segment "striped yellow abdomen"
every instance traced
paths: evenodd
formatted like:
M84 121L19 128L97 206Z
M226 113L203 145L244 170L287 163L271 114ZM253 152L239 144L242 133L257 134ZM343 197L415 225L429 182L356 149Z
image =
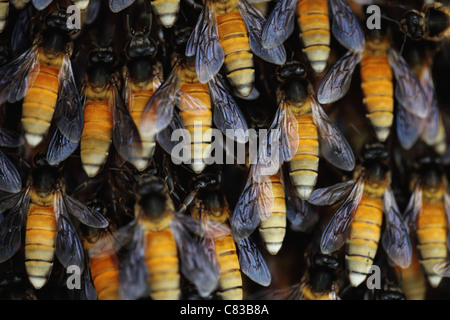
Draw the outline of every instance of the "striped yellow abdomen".
M318 175L319 157L319 148L318 131L311 113L307 113L296 117L298 125L298 141L292 141L292 143L296 144L296 151L295 155L289 163L289 170L290 176L299 196L304 200L308 199L316 184Z
M173 26L177 18L180 5L180 0L153 0L151 2L153 9L164 27L169 28Z
M363 195L355 214L350 228L350 233L347 242L347 249L345 258L351 284L355 287L365 280L373 263L374 258L378 248L378 243L380 238L383 215L383 207L382 198L371 198Z
M212 134L211 130L212 124L212 117L210 96L208 86L197 81L195 82L182 82L180 86L180 90L199 101L201 101L201 108L199 108L189 99L181 97L179 104L180 116L187 131L189 132L191 140L191 161L193 170L197 173L201 173L206 166L204 154L206 158L210 153L212 138Z
M330 53L330 26L327 0L298 0L297 5L297 14L300 31L300 37L304 46L303 51L306 55L311 67L319 74L323 72L326 68Z
M308 285L303 288L303 295L301 299L299 300L313 300L311 301L318 300L331 300L330 297L330 291L326 291L325 293L321 294L317 294L312 292L311 287Z
M111 110L107 101L100 101L92 100L88 98L84 107L84 125L80 145L80 152L82 164L85 171L90 178L97 175L107 159L112 139L112 134L113 122Z
M274 198L272 211L270 215L267 219L261 221L259 227L259 231L262 238L269 253L274 255L277 254L281 247L286 233L286 203L284 187L281 181L279 173L278 173L270 177Z
M424 300L426 295L426 291L427 289L425 276L420 263L418 253L414 247L411 263L409 267L404 269L399 268L401 273L401 284L407 300Z
M162 231L146 232L146 239L145 260L149 273L150 295L153 300L176 300L180 298L180 285L179 262L176 242L171 231L167 229Z
M49 205L35 204L32 198L29 208L27 217L25 239L25 266L30 281L35 288L39 289L43 287L49 278L53 265L56 241L56 224L53 204L52 201Z
M218 295L224 300L243 300L242 278L239 261L234 240L230 234L219 238L214 238L217 259L220 267L219 287L220 289Z
M361 77L362 81L361 85L364 96L364 100L367 110L367 116L371 123L379 140L383 142L387 139L392 125L394 116L393 113L394 103L393 92L392 71L388 60L387 55L365 55L360 62L361 72Z
M99 300L120 300L119 291L119 274L117 256L105 253L101 253L96 256L90 259L90 267L91 275L96 292Z
M48 130L55 110L59 87L59 83L58 79L59 69L52 67L48 67L42 64L40 64L39 70L33 83L24 99L22 109L22 122L27 142L32 147L36 146L42 141Z
M141 139L141 147L142 145L141 156L134 163L136 168L141 171L145 169L148 165L150 160L153 156L156 143L156 135L148 132L142 132L140 125L142 113L147 103L154 94L154 90L151 88L147 90L132 90L128 99L128 109L132 118L140 133Z
M231 12L223 14L218 14L217 17L219 40L224 51L224 64L228 79L239 94L244 97L249 96L253 88L255 77L255 72L253 58L249 42L246 26L242 17L237 9Z
M442 277L436 274L433 270L434 266L439 263L445 262L447 257L447 222L445 210L442 203L436 203L432 204L428 203L423 203L422 210L417 222L417 227L418 249L421 263L425 273L432 287L437 287L441 281Z

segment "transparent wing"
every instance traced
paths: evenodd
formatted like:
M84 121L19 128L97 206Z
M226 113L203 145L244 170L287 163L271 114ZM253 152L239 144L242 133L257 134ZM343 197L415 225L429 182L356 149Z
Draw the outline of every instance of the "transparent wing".
M0 68L0 73L2 77L0 80L0 104L1 104L7 101L12 103L23 99L34 80L39 70L37 47L36 44L23 53L17 58L4 66Z
M400 211L398 207L391 187L387 185L384 195L383 206L385 217L385 229L382 238L382 244L384 249L388 256L394 263L402 268L406 268L410 265L412 257L412 247L408 233L408 229L404 223Z
M419 81L404 58L393 49L391 49L388 55L389 63L396 79L395 88L395 97L400 104L411 113L421 118L427 117L428 111L428 100Z
M396 118L396 130L398 139L401 145L405 150L409 150L414 144L418 139L423 128L424 123L419 118L412 114L401 105L398 105L397 109Z
M56 166L63 161L72 155L74 151L78 148L79 141L73 142L68 139L58 128L56 128L48 145L47 152L47 160L50 165Z
M236 242L238 250L238 254L241 270L242 272L255 282L263 286L269 286L271 282L271 274L269 269L261 253L258 249L256 245L248 237L243 239Z
M266 21L262 30L261 39L261 43L264 48L273 48L282 44L287 40L294 30L295 22L296 9L297 5L297 0L280 0L275 6L272 10Z
M112 12L117 13L127 8L136 1L134 0L109 0L109 7Z
M32 0L32 2L35 8L40 11L44 10L53 0Z
M199 293L203 297L208 297L217 287L218 283L219 273L214 262L210 260L207 249L201 241L197 241L187 229L176 219L171 220L171 230L176 240L181 262L181 271L186 278L195 285Z
M57 192L55 195L54 204L57 227L57 232L55 253L62 265L66 268L72 265L78 266L83 273L84 271L84 266L85 258L83 246L74 226L71 221L61 193Z
M85 23L88 25L92 24L96 19L98 16L99 11L100 13L101 3L103 1L99 0L90 0L89 5L87 9L87 11Z
M12 193L16 193L20 191L22 187L22 182L21 177L17 169L11 161L7 157L1 150L0 152L0 190Z
M355 54L349 51L337 61L329 70L321 81L319 86L317 95L319 103L324 104L328 104L339 100L346 95L350 87L351 81L356 65L361 61L361 54Z
M178 73L180 68L178 62L172 70L169 76L157 90L147 103L142 113L141 119L140 132L141 137L144 137L149 134L156 134L165 129L170 123L172 119L174 106L176 102L179 85Z
M199 17L196 25L186 46L186 56L195 56L195 66L198 79L201 83L206 83L211 80L219 71L222 66L224 59L224 51L219 41L217 21L214 9L213 9L211 0L207 0L205 7Z
M364 180L361 176L354 185L352 190L348 196L335 213L328 224L322 235L320 244L322 253L329 254L340 249L347 239L351 224L353 220L353 217L359 205L363 193L364 185Z
M422 210L422 188L420 183L416 183L416 184L410 198L406 208L404 214L403 213L405 223L408 228L411 237L416 228L417 219L420 214Z
M278 65L283 65L286 61L286 53L285 49L283 45L279 45L275 47L268 49L264 48L261 43L261 37L262 31L266 21L262 13L252 5L247 2L247 0L240 0L238 3L239 10L244 20L248 33L250 45L252 52L262 59L270 63Z
M124 249L125 253L123 258L120 262L119 285L119 293L122 299L129 300L136 300L143 297L147 297L150 293L149 282L149 276L148 269L145 262L145 250L146 246L145 237L145 230L138 224L133 221L133 222L124 227L128 232L124 233L131 237L130 241Z
M104 228L108 226L108 221L104 218L102 214L85 205L78 200L69 196L66 194L64 194L63 197L64 202L67 212L74 216L78 219L84 224L93 228Z
M140 134L138 129L125 105L123 100L115 83L111 88L112 92L110 101L109 101L113 115L114 126L113 131L113 142L116 149L122 158L133 164L136 159L140 158L142 154L142 143Z
M355 184L355 180L350 180L335 184L329 187L315 189L311 194L307 201L312 204L318 206L327 206L335 204L349 194Z
M27 214L30 200L27 189L24 193L20 193L14 198L15 202L10 202L10 210L0 222L0 263L5 261L12 257L20 248L22 236L21 232L26 214Z
M450 261L445 261L447 262L442 262L437 264L433 267L433 271L438 275L444 277L450 277Z
M36 11L33 5L27 5L19 12L15 19L14 26L10 37L11 41L11 48L14 56L18 56L32 46L32 40L29 36L31 31L32 21L32 17Z
M331 11L332 23L332 32L335 38L346 48L354 52L363 52L365 45L365 36L357 18L348 4L345 0L330 0L329 3Z
M14 148L19 147L22 143L21 135L14 131L4 128L0 128L0 147L5 147Z
M320 144L320 150L325 159L336 167L346 171L352 171L355 166L355 157L353 151L348 142L334 123L330 119L323 109L313 96L311 96L312 113L314 121L319 132Z
M170 123L164 130L160 131L157 135L157 139L158 143L163 149L167 153L171 155L172 161L176 161L178 163L182 163L184 159L186 153L190 152L191 144L190 139L191 139L190 135L185 128L181 118L178 113L175 109L172 110L173 114L172 119ZM176 152L175 147L176 147L183 151L181 154Z
M219 130L226 135L240 143L247 143L248 139L248 128L246 120L239 107L233 98L225 88L220 78L217 76L209 82L209 88L212 101L214 108L213 117L214 123Z
M422 132L422 137L424 141L430 145L432 145L439 132L440 120L440 116L437 98L435 90L434 82L433 82L431 66L426 67L420 75L419 81L423 89L428 101L429 105L429 110L426 118L423 119L422 124L423 127Z
M178 226L200 237L207 239L212 239L225 236L230 234L231 232L230 228L226 224L219 222L206 219L199 220L191 217L187 215L178 214L176 217L177 221L176 222Z

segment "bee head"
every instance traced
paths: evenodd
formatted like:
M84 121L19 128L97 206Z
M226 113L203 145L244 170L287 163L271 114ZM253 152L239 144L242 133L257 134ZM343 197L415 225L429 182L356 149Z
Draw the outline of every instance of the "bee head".
M91 51L89 54L89 62L92 64L105 64L112 65L116 62L117 56L112 47L113 46L99 46Z
M49 165L47 161L46 156L44 152L39 152L34 158L34 163L35 167L32 173L33 185L37 191L42 192L48 192L56 188L57 183L59 175L58 172L58 168L54 166Z
M423 14L416 10L409 10L404 16L400 22L401 28L404 33L410 38L414 40L419 40L423 37L424 33L425 19Z
M289 79L301 79L305 78L307 73L306 70L305 66L299 62L295 61L290 61L283 65L278 67L276 71L276 74L278 81L283 82Z
M163 181L159 178L155 176L147 175L140 178L137 184L136 193L138 197L138 203L146 215L152 217L159 217L165 212L166 200L166 189Z

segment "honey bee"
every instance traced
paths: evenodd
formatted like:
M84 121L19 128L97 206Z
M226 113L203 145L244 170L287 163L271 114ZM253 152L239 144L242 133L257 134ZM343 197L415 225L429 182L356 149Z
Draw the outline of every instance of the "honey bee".
M311 84L307 81L304 66L296 61L292 61L277 69L277 76L281 83L277 91L278 109L269 130L270 151L267 142L262 142L262 158L261 163L268 167L276 165L273 160L265 158L273 158L273 151L278 152L279 166L284 162L289 162L290 176L299 196L303 200L307 199L317 183L319 159L319 151L326 160L338 168L347 171L353 170L355 163L353 151L345 138L333 122L329 118L315 98Z
M345 259L351 285L356 287L365 280L371 268L378 246L381 235L381 228L384 214L385 229L381 239L384 250L391 261L395 264L404 268L408 267L411 261L412 247L408 235L408 230L403 220L390 185L390 174L387 159L388 155L384 145L377 143L372 144L366 144L364 152L364 163L354 170L354 179L328 187L316 189L311 195L307 202L320 206L333 204L344 198L344 200L331 219L322 235L320 244L322 253L327 254L339 250L346 242L346 254Z
M450 33L450 8L449 6L439 2L435 2L422 5L421 11L415 10L408 10L404 15L400 22L401 31L405 33L406 36L413 40L417 40L440 41L449 37Z
M427 156L419 160L420 167L418 173L414 174L411 180L411 188L412 192L411 197L404 214L410 231L410 235L417 243L417 248L419 255L419 260L430 285L435 288L439 285L443 276L435 272L434 267L439 264L445 263L447 258L448 242L448 214L450 206L447 181L437 160Z
M200 83L206 83L212 80L224 64L227 77L238 94L244 98L249 97L254 87L255 73L253 54L255 54L267 62L279 65L285 64L286 54L283 45L268 49L263 48L260 42L262 29L265 22L263 14L245 0L207 0L189 40L186 47L186 56L190 57L195 56L195 70Z
M352 76L357 64L360 64L360 69L362 82L361 86L364 96L364 103L367 109L367 117L372 125L377 139L381 142L385 142L389 135L393 120L394 96L398 102L399 107L421 118L425 118L428 112L426 96L418 80L405 60L391 45L388 35L374 28L366 34L366 38L361 38L361 51L350 50L334 64L321 81L318 91L318 101L323 104L331 103L337 101L346 95L350 87ZM395 77L395 91L393 82Z
M84 253L82 245L69 214L74 216L82 223L94 228L105 228L109 222L100 214L64 192L64 183L59 177L58 168L47 164L44 153L38 153L35 157L35 164L26 187L17 193L11 193L2 200L2 211L6 213L4 218L0 223L1 244L0 249L0 261L5 261L12 257L21 247L22 239L21 230L26 223L25 244L25 266L28 277L34 288L39 289L45 285L51 273L55 254L62 265L66 268L72 265L79 266L82 273L84 269Z
M229 134L228 129L234 129L235 134L230 137L240 143L246 143L248 139L246 133L248 128L246 120L234 99L228 92L222 79L218 76L206 84L200 82L195 72L192 59L175 53L172 71L168 77L151 98L147 104L142 114L140 131L148 135L156 134L165 128L174 117L174 105L176 104L179 110L179 117L182 123L177 127L186 129L189 133L189 137L183 137L183 142L190 141L190 161L192 169L197 173L201 173L209 162L212 146L212 135L211 128L213 123L225 135ZM168 138L158 140L163 148L171 154L170 136L164 135Z
M155 13L157 17L159 22L166 28L170 28L174 25L177 20L180 7L180 0L152 0L151 3L152 8ZM132 5L136 0L109 0L109 6L112 12L117 13L122 11Z
M421 140L434 149L437 154L441 155L445 154L447 147L446 134L441 112L440 112L432 74L432 55L428 48L419 48L415 47L407 51L411 61L410 64L413 71L416 75L427 99L428 112L426 118L421 118L409 112L403 108L398 108L397 112L396 123L397 134L400 144L404 149L409 150L419 140Z
M123 69L124 87L124 99L126 102L127 108L136 126L139 131L142 113L147 103L161 84L163 77L162 63L157 62L153 64L151 59L155 57L157 48L155 42L149 37L151 22L147 25L142 27L142 30L133 28L129 24L129 32L132 38L128 43L125 49L127 57L127 62ZM156 143L155 136L141 134L141 141L142 154L133 164L137 169L142 171L148 166L153 155Z
M0 84L0 102L16 102L23 98L22 113L22 124L24 129L26 142L32 147L36 146L42 141L48 130L56 109L58 114L57 121L57 128L65 141L69 140L72 144L77 144L80 138L80 130L82 118L79 117L80 113L81 103L73 76L70 58L72 53L72 43L69 35L70 31L67 27L67 14L63 11L55 11L46 16L45 27L36 37L32 47L27 50L14 60L1 68L0 72L4 77Z
M144 173L137 177L136 190L135 219L126 225L112 232L113 244L108 241L99 241L90 251L97 252L110 252L111 245L115 252L125 252L119 262L119 294L122 299L136 299L148 296L156 300L172 300L181 298L180 282L181 278L180 271L190 282L195 284L201 296L207 296L216 288L219 275L207 254L204 247L192 237L191 232L204 237L212 236L218 237L230 232L223 224L213 223L208 223L208 234L203 233L200 223L188 216L176 213L172 200L168 195L167 185L161 178L153 174Z
M132 163L141 155L141 140L138 130L125 106L119 91L120 79L118 73L114 70L117 57L111 46L101 46L91 51L89 55L89 63L82 90L85 101L83 110L84 122L80 144L80 152L82 164L86 174L90 177L96 176L104 165L108 157L112 142L121 157Z
M5 154L0 149L0 190L11 193L17 193L21 190L22 186L22 180L18 170ZM0 147L11 148L16 148L21 145L21 141L20 137L16 132L9 130L5 128L0 128Z
M294 20L296 13L300 32L300 38L303 44L303 51L307 58L313 70L318 74L323 73L327 66L330 53L330 25L328 1L322 0L318 1L306 0L284 0L277 3L267 19L262 32L261 41L264 48L272 48L281 44L291 35L294 29ZM332 13L332 31L335 36L340 42L345 44L354 39L362 36L363 33L356 18L348 4L343 0L329 2Z
M401 279L401 286L407 300L424 300L426 296L427 288L425 275L419 260L418 252L416 247L413 247L412 258L410 266L406 268L402 268L396 267L399 274L399 278Z
M33 5L37 10L41 11L48 7L53 1L54 0L32 0ZM89 5L90 0L72 0L74 1L70 1L75 5L78 6L81 11L83 11L87 9Z

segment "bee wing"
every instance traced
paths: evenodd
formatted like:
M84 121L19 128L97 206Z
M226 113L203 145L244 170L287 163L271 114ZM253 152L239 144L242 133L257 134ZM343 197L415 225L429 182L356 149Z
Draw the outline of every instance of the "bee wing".
M0 147L4 147L15 148L19 147L22 143L21 135L14 131L4 128L0 128Z
M117 13L127 8L136 1L134 0L109 0L109 7L112 12Z
M100 10L101 6L101 0L90 0L87 10L85 22L88 25L92 24L96 19Z
M49 164L55 166L57 165L69 157L78 147L80 141L74 142L70 141L57 127L48 145L47 153L46 157Z
M186 215L178 214L176 218L178 225L200 237L208 239L213 239L218 237L222 237L231 233L230 228L226 224L219 222L206 219L199 220Z
M358 207L363 193L364 185L364 180L361 176L354 185L350 193L333 216L327 226L322 235L320 244L322 253L327 254L334 252L340 249L347 239L353 217Z
M278 65L283 65L286 61L286 51L283 45L279 45L275 47L268 49L264 48L261 43L261 37L262 31L266 21L262 13L252 5L247 2L247 0L240 0L238 3L238 7L241 14L244 20L248 33L250 45L252 52L262 59L270 63Z
M218 283L219 273L213 261L210 260L207 250L202 244L202 241L198 242L194 238L179 220L178 218L171 220L171 229L176 241L181 262L181 271L186 278L195 285L199 293L202 297L206 297L217 288Z
M7 157L1 150L0 153L0 190L7 192L13 193L17 193L21 190L22 186L22 182L21 177L17 169L11 161Z
M55 252L58 259L65 268L68 268L71 264L80 267L81 272L83 272L85 259L83 246L76 230L72 223L69 215L61 192L55 192L54 205L57 228L56 247Z
M332 205L336 203L342 199L351 192L352 188L355 184L355 180L348 180L348 181L337 183L329 187L322 188L318 188L313 191L307 201L312 204L318 206L327 206Z
M0 263L5 261L12 257L17 252L21 245L21 241L22 237L21 232L26 214L27 214L30 200L28 190L23 193L15 194L8 202L9 207L6 209L11 209L0 222Z
M424 122L404 108L402 105L398 105L397 109L396 120L396 129L397 135L399 142L404 149L408 150L412 147L419 137L422 130L424 126Z
M195 66L198 79L201 83L206 83L212 79L219 71L222 66L224 59L224 52L219 40L217 22L215 12L211 0L207 0L204 8L199 17L196 25L190 37L186 46L186 56L195 56Z
M424 69L419 79L420 82L429 103L429 111L427 117L422 120L423 129L422 130L422 138L427 144L432 145L439 132L440 122L441 121L440 116L437 98L433 81L432 74L431 66Z
M172 160L182 164L183 160L183 156L181 156L175 152L172 152L175 146L179 147L182 146L183 154L189 150L191 145L190 142L190 135L185 128L181 118L176 110L172 109L173 114L172 119L168 126L157 134L157 138L158 144L162 147L164 151L171 155ZM174 139L178 138L179 140Z
M53 0L32 0L32 2L35 8L40 11L44 10Z
M385 230L382 237L382 244L384 249L388 256L394 263L402 268L406 268L410 265L412 257L412 247L408 233L408 229L404 223L402 216L398 207L391 187L387 185L384 195L383 206L385 217Z
M421 118L426 117L428 112L428 100L420 83L408 64L400 54L399 55L395 49L391 49L388 55L389 63L396 79L395 88L395 97L399 103L411 113Z
M271 274L269 269L261 253L256 246L249 238L245 238L240 240L236 241L236 243L238 250L238 256L242 272L255 282L263 286L269 286L271 282Z
M405 223L408 229L410 236L416 229L416 224L418 216L421 214L422 208L422 189L420 183L416 183L416 184L410 198L406 208L404 214L403 213Z
M329 70L321 81L319 86L317 95L319 103L324 104L328 104L339 100L346 95L350 87L352 76L356 66L361 61L361 55L349 51L341 57Z
M354 52L363 52L365 45L365 36L357 18L348 4L345 0L329 0L329 5L331 10L332 22L332 32L335 38L346 48Z
M209 88L212 101L214 108L213 117L214 123L220 131L231 138L236 139L237 142L242 143L247 143L248 139L248 126L245 118L234 99L225 88L220 78L216 76L214 79L209 82ZM231 134L226 130L233 130Z
M179 82L178 75L179 67L177 63L172 70L171 73L166 80L156 91L147 103L142 113L141 119L140 132L141 136L145 136L146 133L151 134L156 134L165 129L170 123L172 119L174 106L177 98L177 93L179 89Z
M287 40L294 30L296 10L297 4L297 0L280 0L275 6L272 10L265 23L262 31L261 38L261 43L264 48L273 48L282 44Z
M39 68L37 46L35 45L24 52L17 58L4 66L0 68L0 73L2 77L0 80L0 105L7 101L12 103L21 100L26 95L27 91L33 82L38 72Z
M93 228L103 228L107 227L109 223L103 216L103 215L91 208L85 205L78 200L69 196L64 193L63 198L64 204L67 212L74 216L78 219L84 224ZM62 195L62 192L57 193Z
M142 144L140 134L138 129L125 105L123 100L116 85L114 84L111 89L113 91L109 102L113 111L113 119L114 123L113 134L113 142L117 151L121 157L131 163L141 156L142 152Z
M11 36L11 48L14 56L18 56L32 45L32 40L29 36L31 31L32 17L35 13L35 9L33 5L28 5L21 9L16 17L14 25Z
M347 141L335 124L333 123L313 96L311 96L312 113L314 121L319 132L320 142L320 150L325 159L336 167L346 171L352 171L355 166L355 157L352 149Z
M128 232L124 233L131 237L125 249L125 254L123 258L120 262L119 283L119 294L123 300L134 300L148 296L150 290L148 282L149 276L145 261L145 250L146 246L145 235L145 229L134 221L121 229Z
M447 262L442 262L437 264L433 267L433 271L438 275L444 277L450 277L450 261L445 261Z

